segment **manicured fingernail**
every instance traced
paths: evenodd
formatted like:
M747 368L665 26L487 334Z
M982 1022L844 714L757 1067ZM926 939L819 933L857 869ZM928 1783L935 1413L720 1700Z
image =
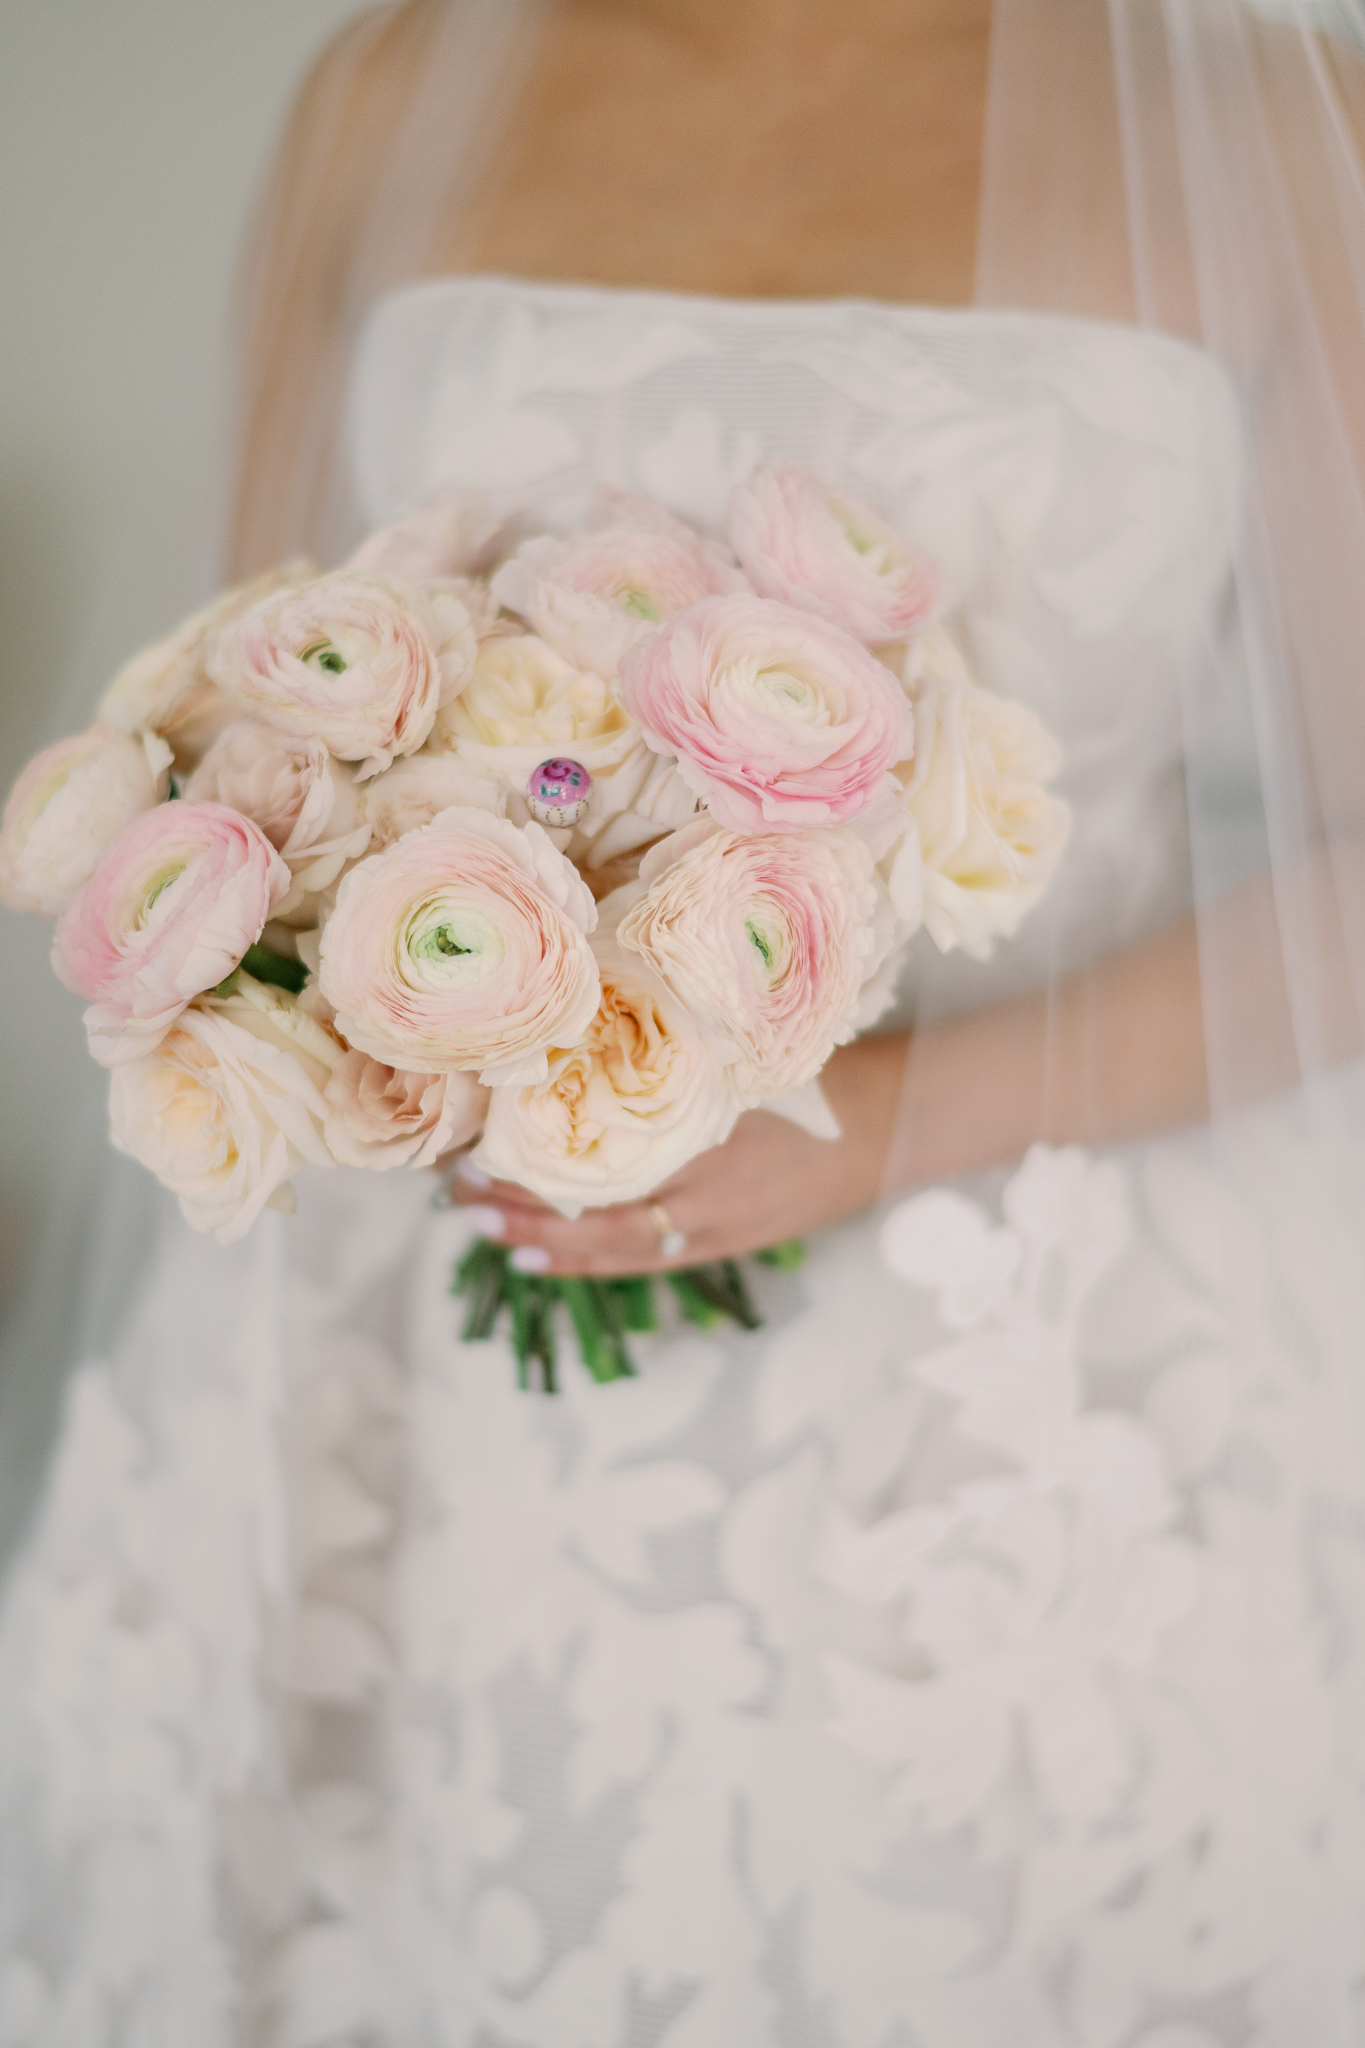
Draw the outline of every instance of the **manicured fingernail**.
M494 1206L482 1204L463 1205L463 1214L475 1232L485 1238L496 1239L505 1235L507 1225L505 1214Z
M462 1155L455 1163L454 1171L457 1177L468 1185L481 1188L492 1185L492 1177L467 1155Z
M666 1234L661 1241L659 1250L665 1259L674 1259L680 1257L685 1252L687 1241L684 1233L675 1230Z
M536 1274L547 1272L552 1263L551 1254L542 1247L531 1245L517 1247L511 1254L510 1263L513 1269L521 1273Z

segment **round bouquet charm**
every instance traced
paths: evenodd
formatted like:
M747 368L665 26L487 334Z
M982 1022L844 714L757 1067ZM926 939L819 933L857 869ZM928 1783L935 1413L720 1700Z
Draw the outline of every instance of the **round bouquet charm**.
M528 781L527 791L529 807L534 817L543 824L554 827L575 826L587 811L592 789L592 775L579 762L563 757L554 757L539 764L533 771Z

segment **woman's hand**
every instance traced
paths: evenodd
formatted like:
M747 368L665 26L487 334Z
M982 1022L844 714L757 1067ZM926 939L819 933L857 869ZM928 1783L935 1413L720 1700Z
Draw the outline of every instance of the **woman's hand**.
M844 1134L836 1141L812 1137L787 1119L758 1110L743 1115L727 1142L700 1155L646 1200L586 1211L569 1221L516 1185L502 1182L476 1184L456 1172L449 1183L454 1200L483 1212L484 1233L526 1254L519 1263L531 1271L608 1276L706 1263L797 1238L870 1204L881 1192L888 1140L896 1115L907 1040L891 1035L859 1041L836 1053L822 1074L822 1086ZM683 1235L685 1247L673 1257L663 1256L662 1235L669 1228Z

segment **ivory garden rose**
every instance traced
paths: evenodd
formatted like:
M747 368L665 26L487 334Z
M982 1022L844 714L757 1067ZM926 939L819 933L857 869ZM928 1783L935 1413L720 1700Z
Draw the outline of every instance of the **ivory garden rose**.
M294 736L318 739L340 759L358 762L362 780L423 745L440 704L455 693L467 677L475 652L475 636L467 608L453 593L435 585L425 591L384 575L339 571L267 596L216 636L208 661L210 675L225 698L262 721Z
M192 998L222 983L235 969L290 886L290 871L257 824L220 804L181 802L161 806L134 820L114 842L58 921L52 948L53 967L65 985L90 1001L85 1016L90 1051L100 1063L113 1066L152 1048Z
M338 1048L328 1033L283 992L238 975L229 995L201 999L178 1016L152 1050L115 1068L111 1076L110 1126L113 1145L146 1166L175 1194L190 1226L229 1245L242 1237L265 1206L292 1210L291 1176L304 1164L327 1167L334 1163L324 1135L326 1108L323 1091Z
M642 957L726 1049L738 1095L748 1104L800 1087L815 1076L835 1046L853 1036L863 988L881 965L894 936L894 921L867 847L854 833L844 830L802 834L732 834L703 819L647 852L636 885L603 905L604 922L615 916L620 946Z
M43 750L21 773L6 803L0 823L0 899L14 908L59 915L94 870L102 854L131 820L156 805L165 797L172 754L169 746L155 734L129 735L100 722Z
M842 629L782 604L750 596L708 598L679 613L628 652L621 673L622 698L656 752L678 755L680 774L717 820L734 831L781 831L842 824L878 808L887 809L893 793L888 770L913 750L913 726L908 702L896 677Z
M869 645L899 640L926 621L937 595L937 575L930 561L868 508L826 486L809 471L794 463L766 464L732 496L729 525L730 539L753 588L763 595L816 614Z
M546 535L527 541L492 579L493 594L574 665L610 677L616 674L626 650L657 624L704 597L746 591L745 578L727 552L649 502L620 493L602 493L587 531L566 540Z
M609 934L597 934L592 943L602 983L598 1010L576 1044L551 1049L547 1080L527 1088L494 1088L476 1163L496 1177L514 1180L566 1211L639 1199L730 1132L742 1108L726 1064L687 1006L641 957L628 954Z
M480 809L457 806L352 869L343 880L321 941L319 984L348 1043L383 1062L413 1072L477 1072L486 1084L543 1080L549 1046L575 1043L597 1009L598 974L586 936L596 923L596 905L574 868L534 823L521 829Z
M998 939L1011 936L1044 892L1070 835L1070 807L1045 787L1060 767L1060 751L1032 709L969 683L959 663L919 686L916 699L917 755L904 770L903 803L910 822L906 842L886 866L893 902L908 922L920 921L941 952L960 948L979 960L989 958Z

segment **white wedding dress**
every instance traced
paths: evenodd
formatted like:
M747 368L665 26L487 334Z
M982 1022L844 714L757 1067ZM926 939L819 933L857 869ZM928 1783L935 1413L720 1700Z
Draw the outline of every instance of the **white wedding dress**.
M296 1218L270 1216L231 1253L170 1222L127 1335L77 1374L47 1494L0 1631L0 2043L3 2048L1216 2048L1357 2048L1365 2038L1365 1283L1357 1212L1286 1105L1103 1156L1037 1147L1017 1171L897 1207L895 1272L867 1215L817 1237L802 1273L758 1276L766 1328L717 1338L678 1328L637 1342L639 1379L599 1389L571 1365L559 1400L518 1394L504 1343L461 1346L447 1279L467 1233L422 1175L305 1174ZM452 485L563 517L604 479L718 524L730 485L763 449L794 456L882 507L938 557L983 678L1036 704L1063 741L1077 829L1050 899L989 966L913 948L902 1015L988 1002L1157 927L1259 859L1229 566L1239 508L1238 406L1222 375L1197 350L1129 330L1028 316L752 303L471 280L424 283L383 300L364 335L350 407L357 491L373 525Z

